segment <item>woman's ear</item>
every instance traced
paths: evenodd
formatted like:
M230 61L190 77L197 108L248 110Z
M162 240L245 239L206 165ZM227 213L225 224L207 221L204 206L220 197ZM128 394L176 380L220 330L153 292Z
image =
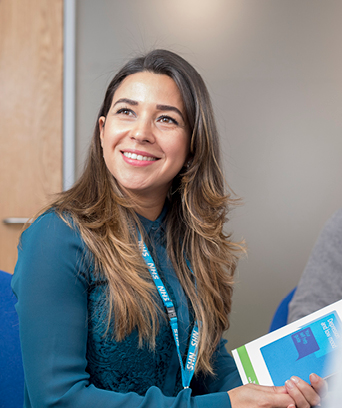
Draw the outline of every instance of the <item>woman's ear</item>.
M103 147L104 130L105 122L106 118L103 116L102 115L99 119L98 125L99 125L100 136L101 142L101 146Z
M193 156L189 153L185 162L184 167L189 168L192 163L193 159Z

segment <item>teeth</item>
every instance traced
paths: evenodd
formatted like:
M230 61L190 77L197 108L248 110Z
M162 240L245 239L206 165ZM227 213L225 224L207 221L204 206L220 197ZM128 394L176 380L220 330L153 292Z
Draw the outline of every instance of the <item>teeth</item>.
M128 158L135 160L144 161L155 161L156 159L157 158L145 156L134 154L136 153L124 152L123 151L123 155Z

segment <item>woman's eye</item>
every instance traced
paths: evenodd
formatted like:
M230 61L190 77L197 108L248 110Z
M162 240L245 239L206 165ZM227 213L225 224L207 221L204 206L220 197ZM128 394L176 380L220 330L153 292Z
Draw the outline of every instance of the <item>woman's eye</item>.
M163 123L169 124L173 124L178 125L178 122L174 119L168 116L161 116L158 120Z
M118 110L117 113L118 114L126 115L128 116L134 113L133 112L131 109L126 108L122 108Z

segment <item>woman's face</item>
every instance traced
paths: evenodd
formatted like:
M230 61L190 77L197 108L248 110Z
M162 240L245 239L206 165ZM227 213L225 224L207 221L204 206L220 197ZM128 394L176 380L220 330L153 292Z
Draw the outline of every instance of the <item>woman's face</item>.
M99 118L100 135L104 158L108 169L122 187L127 191L140 196L165 198L173 179L179 172L186 162L189 151L190 136L185 120L185 111L181 95L176 84L169 76L147 72L141 72L126 77L120 85L114 94L111 107L106 117Z

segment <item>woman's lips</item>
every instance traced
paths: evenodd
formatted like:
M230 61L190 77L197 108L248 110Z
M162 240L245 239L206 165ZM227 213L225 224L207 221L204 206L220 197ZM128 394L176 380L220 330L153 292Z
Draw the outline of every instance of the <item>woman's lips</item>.
M123 159L126 163L136 167L144 167L149 166L153 164L159 160L160 158L156 157L145 152L139 152L121 151L121 152Z
M143 161L154 161L159 160L155 157L151 156L147 156L139 154L128 152L122 152L123 155L128 158L132 160Z

